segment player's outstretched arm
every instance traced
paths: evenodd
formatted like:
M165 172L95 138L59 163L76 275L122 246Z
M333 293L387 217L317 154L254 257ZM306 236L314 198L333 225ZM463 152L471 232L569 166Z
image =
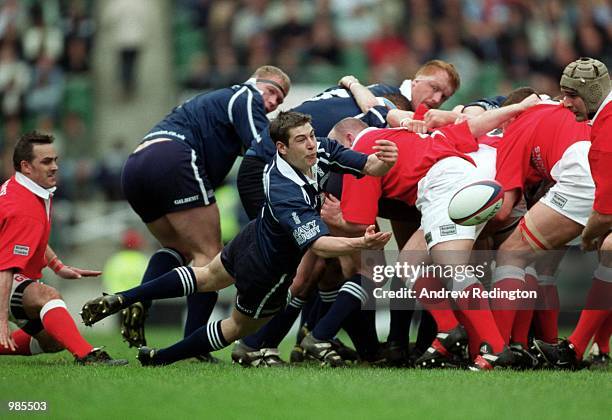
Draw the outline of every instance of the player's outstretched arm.
M47 246L46 254L46 258L48 262L47 266L51 269L60 277L67 279L79 279L83 277L96 277L102 274L102 271L83 269L66 265L60 260L50 246Z
M376 140L376 145L372 148L377 151L373 154L368 156L363 172L364 174L374 176L384 176L393 166L396 162L398 157L398 150L397 146L394 142L387 140Z
M517 116L524 111L533 106L541 102L541 100L536 94L532 94L519 103L502 107L501 108L487 111L476 117L468 119L467 123L473 136L475 137L479 137L494 129L499 127L505 122L512 118Z
M329 228L333 235L338 236L359 237L363 235L368 225L358 224L348 222L343 218L340 200L331 194L326 194L326 197L321 209L321 217Z
M356 77L351 75L346 75L339 80L338 85L347 89L353 96L358 106L363 113L367 113L370 109L378 104L377 99L367 87L362 85Z
M9 270L0 271L0 347L8 348L13 352L16 348L16 344L12 339L8 321L8 305L10 292L13 279L13 273Z
M317 255L324 258L331 258L350 254L356 251L367 249L372 250L384 248L385 244L391 239L391 232L375 232L375 225L370 225L366 230L365 234L358 238L337 237L325 236L321 237L312 243L310 249Z

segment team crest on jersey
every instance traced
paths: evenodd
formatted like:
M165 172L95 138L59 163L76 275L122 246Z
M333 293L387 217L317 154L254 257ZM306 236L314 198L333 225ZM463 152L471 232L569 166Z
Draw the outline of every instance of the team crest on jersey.
M301 223L301 221L299 217L295 211L291 213L291 215L293 220L296 225L300 225Z
M15 245L13 251L13 255L28 256L29 254L30 249L28 246L22 245Z
M293 235L298 245L301 245L305 243L309 240L316 236L320 233L320 228L317 224L317 220L313 220L293 230Z

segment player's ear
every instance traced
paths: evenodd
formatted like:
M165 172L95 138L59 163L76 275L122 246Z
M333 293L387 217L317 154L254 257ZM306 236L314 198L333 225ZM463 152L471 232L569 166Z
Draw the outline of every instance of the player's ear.
M283 142L279 141L277 141L276 144L276 148L278 152L282 155L286 154L286 151L287 147Z

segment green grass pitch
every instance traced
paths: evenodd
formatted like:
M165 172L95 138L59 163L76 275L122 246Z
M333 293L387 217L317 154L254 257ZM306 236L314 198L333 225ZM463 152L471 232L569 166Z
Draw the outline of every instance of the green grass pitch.
M245 369L230 363L229 350L216 354L224 361L217 365L186 361L162 368L141 368L135 358L135 350L122 343L118 334L100 334L93 331L85 335L94 343L104 343L112 356L129 358L130 364L125 367L89 367L75 366L67 352L33 357L0 357L0 418L114 419L171 419L195 418L218 419L321 419L478 418L595 419L609 419L612 412L612 371L559 372L555 371L513 372L424 371L411 369L391 369L356 367L343 369L327 369L312 365L275 369ZM43 413L19 413L8 411L8 401L47 401L48 409ZM150 343L157 346L167 345L179 338L179 331L154 330L148 333ZM287 339L282 349L284 355L288 354L291 344Z

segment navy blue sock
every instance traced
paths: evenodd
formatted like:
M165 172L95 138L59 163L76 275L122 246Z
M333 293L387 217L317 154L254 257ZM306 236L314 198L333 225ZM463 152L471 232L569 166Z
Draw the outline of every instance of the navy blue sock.
M177 267L186 265L185 258L177 251L171 248L160 248L150 258L146 269L142 279L141 284L151 281ZM146 309L150 308L152 303L150 299L142 302Z
M390 321L389 332L387 340L388 342L392 341L402 346L408 346L410 325L414 311L410 307L410 302L406 299L390 299ZM391 291L399 291L405 286L403 281L396 277L392 279L391 286Z
M376 328L376 311L358 308L349 315L343 324L343 328L349 336L357 352L364 360L368 360L376 354L379 347L379 343Z
M319 340L330 340L338 333L342 325L348 316L355 310L360 308L361 304L367 301L367 293L361 285L361 276L358 274L348 279L342 286L335 301L327 313L317 324L312 333L313 337Z
M277 314L267 323L255 333L243 338L242 341L248 346L255 349L268 348L277 348L280 343L289 331L297 318L305 302L301 299L294 296L284 310Z
M315 328L316 324L318 321L318 313L321 301L320 297L317 292L310 300L311 304L308 309L306 316L304 325L311 331Z
M335 301L339 292L338 288L326 291L319 290L318 295L319 293L320 302L317 309L316 319L313 322L313 328L315 327L319 320L323 318L327 313Z
M427 350L433 341L436 337L437 331L437 325L432 315L428 311L425 310L421 311L421 316L418 330L418 334L416 344L417 349L423 352Z
M187 316L184 328L184 337L188 337L192 333L203 325L207 324L211 315L218 298L218 292L207 292L205 293L197 293L188 295L186 299L187 303Z
M136 302L147 300L161 299L185 296L196 292L197 288L196 277L191 267L179 267L155 279L134 288L124 291L118 293L124 298L124 308Z
M201 327L195 331L189 336L185 338L181 341L169 347L159 350L156 354L154 360L155 364L163 365L173 363L177 361L193 357L221 349L228 346L229 344L223 336L221 328L221 321L215 321Z

